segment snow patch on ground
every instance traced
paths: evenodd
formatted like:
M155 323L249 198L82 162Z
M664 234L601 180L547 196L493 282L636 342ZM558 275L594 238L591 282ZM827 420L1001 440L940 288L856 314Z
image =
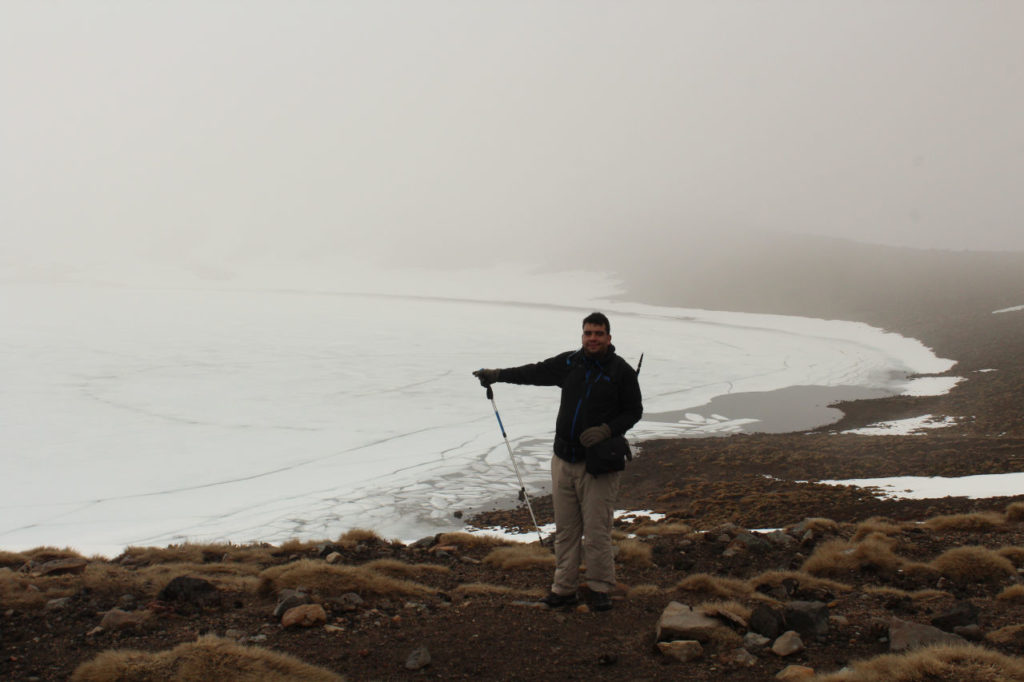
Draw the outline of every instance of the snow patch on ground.
M956 425L956 417L949 417L937 418L929 414L907 419L881 422L860 428L842 431L843 434L867 435L871 436L882 435L922 435L923 431L930 429L943 428Z
M993 311L993 314L999 314L1011 312L1016 312L1024 310L1024 305L1020 305L1018 306L1010 307Z
M874 489L887 498L896 499L934 499L948 497L965 497L976 499L1019 495L1024 486L1024 472L1001 474L988 474L949 478L945 477L919 477L911 476L871 479L827 480L818 481L823 484L856 486Z

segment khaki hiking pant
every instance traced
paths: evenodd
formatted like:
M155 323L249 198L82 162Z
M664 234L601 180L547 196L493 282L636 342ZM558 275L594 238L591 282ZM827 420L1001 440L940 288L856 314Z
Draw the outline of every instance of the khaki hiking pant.
M613 546L611 535L614 508L618 494L621 472L608 473L596 477L585 472L585 463L570 463L554 455L551 464L553 506L556 525L555 542L556 569L551 591L560 595L574 594L578 589L580 561L583 557L586 568L586 581L589 588L596 592L609 593L616 585Z

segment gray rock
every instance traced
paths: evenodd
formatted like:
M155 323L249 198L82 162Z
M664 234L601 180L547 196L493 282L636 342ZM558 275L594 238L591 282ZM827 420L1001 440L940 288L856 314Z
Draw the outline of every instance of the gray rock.
M278 594L279 600L273 613L275 618L281 618L285 612L294 607L310 603L310 599L308 595L303 592L292 589L282 589Z
M65 558L45 562L33 567L30 572L33 576L61 575L70 574L80 574L84 572L88 564L88 560L81 558Z
M216 587L205 579L188 576L178 576L173 579L158 593L157 598L161 601L179 601L202 606L214 603L219 601L219 593Z
M732 650L723 657L725 662L746 667L751 667L757 664L758 658L745 649L741 647Z
M656 641L683 640L696 640L700 642L707 642L715 629L724 627L718 620L694 611L687 605L672 601L665 609L659 619L656 631Z
M137 600L135 596L131 594L122 594L117 601L116 606L124 610L130 610L134 609L137 603Z
M963 644L967 640L957 635L943 631L933 626L906 621L896 618L892 618L889 625L889 632L890 650L895 652L910 650L932 644Z
M57 598L47 601L45 605L45 610L48 611L62 610L68 607L71 601L71 597L65 597L61 598Z
M689 662L703 657L703 648L699 641L691 640L675 640L668 642L658 642L657 646L660 652L664 655L682 662Z
M410 653L405 662L405 668L411 670L417 670L423 668L431 663L431 656L427 647L421 646Z
M749 532L742 532L737 535L733 541L734 546L739 546L750 552L761 554L770 551L772 547L771 543L763 537Z
M796 631L806 637L826 637L829 631L829 613L828 606L822 602L792 601L785 604L784 617L787 628Z
M792 547L796 545L798 541L794 537L783 531L779 530L769 532L764 536L767 541L775 545L783 547Z
M749 650L754 649L754 650L763 648L768 645L771 641L770 639L752 631L746 633L743 638L743 647Z
M107 630L119 630L142 625L148 621L152 615L150 611L141 611L127 612L115 608L106 612L101 621L100 628Z
M978 608L971 602L966 600L962 600L955 603L950 609L939 615L931 619L931 624L936 627L948 632L954 632L956 627L977 624L977 619L979 612Z
M755 608L751 615L749 627L752 631L770 639L774 639L780 635L785 629L785 620L782 612L763 604L758 604Z
M415 549L420 549L424 550L433 547L437 542L436 536L427 536L416 541L410 544L408 548Z
M805 647L802 640L797 632L791 630L784 633L776 639L771 648L776 655L783 657L788 656L803 651Z

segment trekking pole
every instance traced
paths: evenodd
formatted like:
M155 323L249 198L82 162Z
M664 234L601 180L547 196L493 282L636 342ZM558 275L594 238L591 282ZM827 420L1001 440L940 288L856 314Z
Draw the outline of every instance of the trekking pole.
M525 501L529 511L532 520L537 531L542 546L543 544L543 538L528 496L517 464L494 399L493 391L491 386L486 386L486 396L490 400L496 417L519 483L520 485L519 498Z

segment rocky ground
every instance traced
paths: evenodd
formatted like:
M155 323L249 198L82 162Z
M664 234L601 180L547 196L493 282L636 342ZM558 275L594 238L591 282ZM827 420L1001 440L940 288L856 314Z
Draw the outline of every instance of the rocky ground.
M843 403L844 421L812 432L647 442L624 476L620 507L658 511L664 519L628 518L617 522L619 588L611 611L537 608L532 602L549 585L552 556L543 546L507 548L457 533L406 546L360 532L318 543L280 546L136 548L111 561L78 557L71 551L0 552L0 680L65 680L80 666L115 648L154 653L104 661L80 669L77 679L170 679L175 669L182 679L332 679L332 673L351 679L629 679L764 680L780 675L829 674L869 659L884 667L871 673L856 667L842 679L1004 679L1024 678L1024 496L997 499L887 500L862 489L821 485L818 480L910 474L953 476L1024 471L1024 312L991 315L997 308L1024 303L1024 273L1010 292L1005 279L981 275L957 298L935 296L938 285L900 297L850 301L830 316L858 319L920 339L960 364L950 373L968 378L947 396ZM957 426L911 437L838 435L841 429L921 414L957 417ZM933 642L973 643L976 649L927 649L929 659L878 658ZM471 521L529 526L524 509L494 511ZM738 301L735 306L780 313L767 301ZM206 647L207 654L163 653L185 644ZM265 651L289 655L293 659L255 660ZM546 519L550 501L537 499L534 507ZM814 301L806 301L806 314L822 314Z

